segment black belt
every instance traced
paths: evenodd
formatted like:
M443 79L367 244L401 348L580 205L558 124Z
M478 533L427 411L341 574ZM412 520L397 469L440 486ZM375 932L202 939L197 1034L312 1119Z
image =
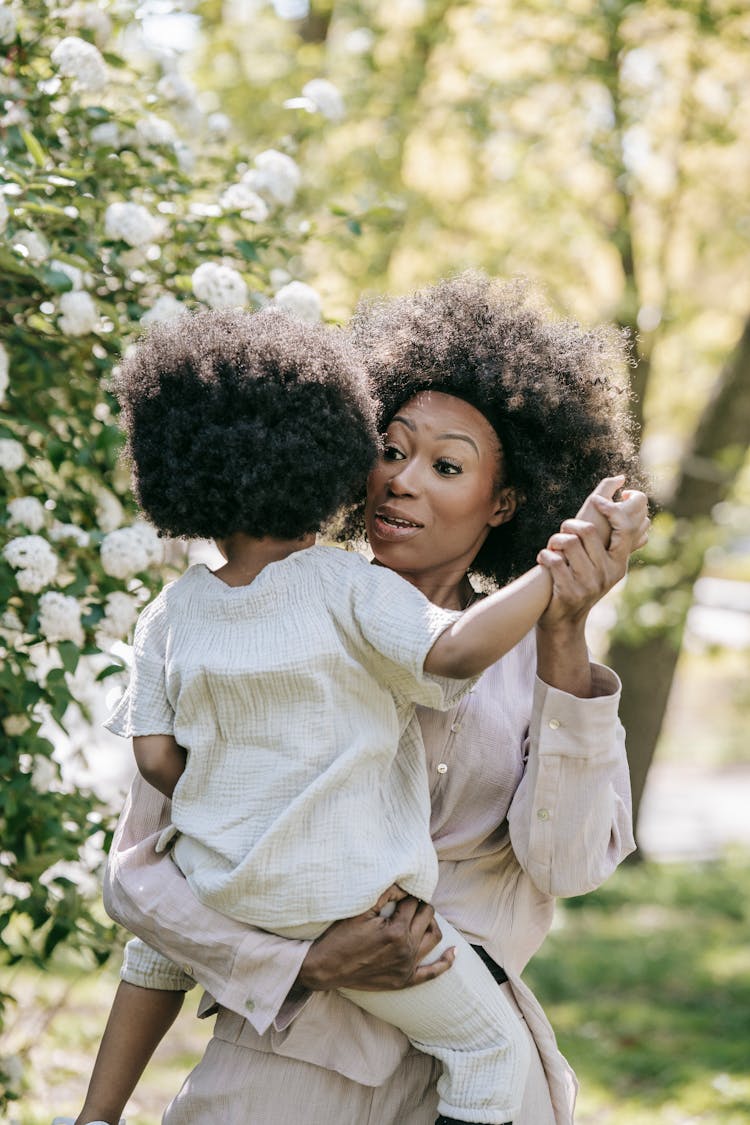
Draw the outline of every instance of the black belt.
M472 948L484 963L497 983L501 984L508 981L508 977L503 968L496 963L489 955L483 947L473 944Z

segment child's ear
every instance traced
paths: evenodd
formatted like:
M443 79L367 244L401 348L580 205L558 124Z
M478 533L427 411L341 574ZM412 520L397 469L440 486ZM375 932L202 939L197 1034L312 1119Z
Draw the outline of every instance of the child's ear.
M496 527L501 525L513 518L516 512L518 505L518 495L514 486L504 486L498 491L495 508L488 522L489 526Z

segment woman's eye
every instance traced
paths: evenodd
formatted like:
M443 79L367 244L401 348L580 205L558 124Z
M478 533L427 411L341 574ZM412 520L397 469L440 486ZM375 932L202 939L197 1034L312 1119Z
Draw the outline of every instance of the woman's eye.
M394 461L404 459L404 453L394 445L386 442L383 447L382 456L384 461Z
M460 463L443 458L440 458L434 465L436 471L442 475L450 476L451 475L458 475L462 473L462 467Z

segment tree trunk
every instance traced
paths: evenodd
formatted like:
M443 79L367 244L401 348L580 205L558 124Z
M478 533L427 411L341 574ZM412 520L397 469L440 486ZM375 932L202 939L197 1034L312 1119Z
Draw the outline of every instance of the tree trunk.
M727 363L703 412L690 447L682 459L671 500L663 507L677 519L673 561L679 566L680 574L673 587L691 591L701 571L708 540L702 532L700 520L709 520L713 507L728 496L744 464L750 439L750 317L739 342ZM648 771L652 761L665 712L679 655L679 646L690 599L685 597L681 620L667 632L651 635L639 643L630 643L616 634L607 659L623 682L621 716L627 732L635 818L638 813Z

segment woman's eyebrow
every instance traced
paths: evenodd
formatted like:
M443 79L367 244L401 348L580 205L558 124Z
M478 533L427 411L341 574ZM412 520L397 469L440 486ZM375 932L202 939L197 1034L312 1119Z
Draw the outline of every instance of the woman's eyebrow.
M437 440L450 439L461 440L466 442L472 446L478 457L479 455L479 450L473 439L467 435L463 434L447 432L437 435Z
M391 420L391 425L395 422L399 422L404 425L413 432L417 431L416 430L416 425L409 419L403 416L399 415L395 415Z

